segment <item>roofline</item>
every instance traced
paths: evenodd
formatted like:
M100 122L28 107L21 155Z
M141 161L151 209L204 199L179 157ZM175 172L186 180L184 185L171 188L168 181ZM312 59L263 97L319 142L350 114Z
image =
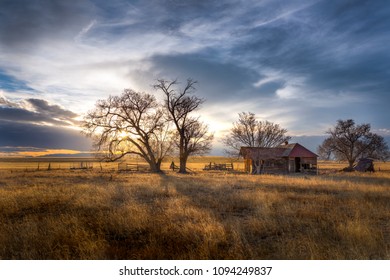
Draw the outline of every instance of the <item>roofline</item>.
M314 156L318 158L320 156L310 150L304 146L298 143L290 143L286 145L284 144L282 144L276 147L256 147L244 146L240 147L239 157L240 156L242 155L241 152L242 149L268 149L283 148L287 149L289 148L294 149L296 145L298 145L314 155ZM283 156L280 158L289 158L289 156ZM291 147L288 147L289 146Z

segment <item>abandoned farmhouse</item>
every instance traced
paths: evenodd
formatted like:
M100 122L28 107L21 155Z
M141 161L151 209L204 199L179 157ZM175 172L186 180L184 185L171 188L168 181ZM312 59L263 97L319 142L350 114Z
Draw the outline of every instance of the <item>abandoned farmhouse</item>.
M270 148L258 147L241 147L240 152L240 156L244 158L245 162L245 171L252 174L273 173L295 173L299 172L310 173L317 173L317 155L301 145L297 143L292 143L290 144L286 143L277 147Z

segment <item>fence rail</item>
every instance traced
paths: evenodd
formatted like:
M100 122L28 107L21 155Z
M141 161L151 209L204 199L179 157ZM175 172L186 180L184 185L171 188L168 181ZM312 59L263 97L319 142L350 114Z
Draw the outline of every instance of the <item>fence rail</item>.
M234 170L233 165L233 163L220 163L222 164L212 163L211 162L208 164L204 166L203 170L226 170L231 171L229 170Z
M141 164L135 163L136 164L130 163L119 163L118 166L118 171L147 171L149 170L149 166L145 164Z
M71 163L70 169L92 169L93 167L93 163L91 162L77 162L72 164Z

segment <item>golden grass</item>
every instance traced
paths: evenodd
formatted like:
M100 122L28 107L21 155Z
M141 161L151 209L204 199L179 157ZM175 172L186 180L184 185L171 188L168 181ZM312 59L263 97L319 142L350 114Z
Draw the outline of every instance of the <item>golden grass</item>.
M27 171L48 170L50 165L50 170L56 170L61 169L68 170L74 166L79 166L81 162L89 162L93 164L94 169L109 171L118 170L118 162L100 162L94 158L64 158L59 157L55 158L43 157L32 157L30 158L0 158L0 170L22 170ZM211 162L216 163L227 163L234 162L235 169L240 170L244 170L244 165L243 160L234 160L220 156L198 156L194 157L190 157L186 166L192 171L201 171L205 166ZM179 162L178 158L167 157L163 162L161 166L163 170L169 170L171 162L174 161L177 166ZM147 163L141 159L134 159L128 158L125 162L134 164L136 163L147 166Z
M107 172L58 170L29 172L0 170L0 259L390 259L390 173L385 171L372 174L350 173L333 173L316 176L285 176L232 174L199 172L191 175L181 175L169 172L163 175Z
M100 162L93 158L64 158L59 157L55 158L43 157L32 157L30 158L0 158L0 170L20 170L29 171L46 170L50 167L51 170L57 170L59 169L68 170L72 167L80 165L80 162L88 162L92 163L94 169L109 171L113 171L118 170L118 162ZM205 166L211 163L233 163L234 170L243 172L245 167L243 158L235 159L219 156L197 156L188 158L187 166L191 172L201 172ZM318 161L319 173L332 173L337 172L348 166L348 162L324 161ZM178 158L167 157L162 164L162 170L169 170L171 162L174 161L176 165L180 165ZM375 162L375 169L379 171L390 171L390 163L386 162ZM126 163L136 163L147 166L146 162L141 159L131 159L126 159Z

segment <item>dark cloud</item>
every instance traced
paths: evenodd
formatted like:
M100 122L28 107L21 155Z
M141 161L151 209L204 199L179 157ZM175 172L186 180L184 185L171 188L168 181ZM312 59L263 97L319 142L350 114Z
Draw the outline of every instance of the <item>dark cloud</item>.
M122 40L124 36L129 37L133 37L135 43L142 43L137 40L138 36L160 33L173 37L181 36L181 28L186 24L194 20L213 20L223 16L226 11L238 5L233 1L215 1L217 0L207 1L203 0L199 1L154 0L150 1L129 1L115 0L113 1L93 1L95 5L95 17L98 18L98 24L88 33L93 37L98 38L98 42L110 43L114 40Z
M81 28L91 20L91 13L94 9L94 5L88 1L73 1L51 0L39 0L35 1L25 0L2 0L0 3L0 40L1 44L10 47L32 47L43 39L64 38L73 38L81 29Z
M178 78L179 82L184 83L188 77L198 81L197 88L197 94L205 98L212 103L216 101L241 98L240 99L256 96L267 96L274 93L276 89L280 87L282 83L278 82L274 82L257 89L252 85L259 80L259 75L256 71L236 65L232 63L225 63L215 60L209 59L207 54L192 54L188 55L155 56L149 60L153 63L153 70L159 74L156 74L162 76L157 78L174 79Z
M46 149L61 149L84 150L91 150L91 141L78 131L61 127L38 125L30 123L23 123L0 120L0 146L21 147L30 147Z
M141 5L137 5L138 11L142 13L142 25L164 30L168 32L173 32L178 31L182 25L192 20L196 20L215 19L223 15L224 13L237 5L232 1L200 0L181 1L179 0L155 0L151 1L143 1ZM150 20L152 18L155 20Z
M40 99L28 99L24 101L29 104L30 104L32 108L26 108L25 103L21 102L17 103L11 102L3 97L0 100L0 120L4 120L8 121L28 123L36 123L56 125L63 126L76 125L78 121L74 120L78 115L68 110L66 110L57 105L49 104L46 100Z
M251 34L250 39L232 50L234 54L252 61L255 68L259 69L263 66L297 76L305 77L305 85L316 91L333 90L335 94L340 91L352 90L357 91L366 91L368 83L375 86L384 96L389 89L389 79L384 78L389 76L390 62L390 54L384 46L390 43L390 36L383 36L388 32L390 7L383 1L338 1L331 4L327 0L298 12L292 19L247 30Z
M12 108L6 107L4 108L0 107L0 119L3 120L19 122L50 122L55 124L58 125L58 122L42 114L33 112L20 108ZM60 124L64 124L62 123L60 122Z
M0 147L0 151L9 153L13 152L26 151L36 152L42 149L58 149L87 150L91 149L91 141L88 139L77 130L69 128L71 126L77 126L77 122L73 118L78 117L76 114L57 105L51 104L45 100L31 98L12 102L3 97L0 97Z
M348 36L348 42L355 43L351 39L356 38L358 43L363 38L368 36L370 38L378 34L385 34L388 30L388 24L390 20L388 16L390 8L387 0L368 1L370 0L348 0L344 1L334 1L331 5L326 0L318 3L311 12L314 12L320 20L327 23L328 27L335 33Z
M34 112L20 108L12 108L6 107L4 108L0 107L0 120L4 120L18 122L31 123L35 123L48 124L62 126L68 126L75 122L74 120L56 119L48 115L41 113Z
M30 147L20 146L0 146L0 152L7 153L27 152L42 152L48 150L45 148Z
M68 110L66 110L57 105L53 105L49 104L46 100L40 99L27 99L27 102L31 104L34 108L35 110L44 114L47 115L57 118L66 119L73 118L77 117L77 114Z

